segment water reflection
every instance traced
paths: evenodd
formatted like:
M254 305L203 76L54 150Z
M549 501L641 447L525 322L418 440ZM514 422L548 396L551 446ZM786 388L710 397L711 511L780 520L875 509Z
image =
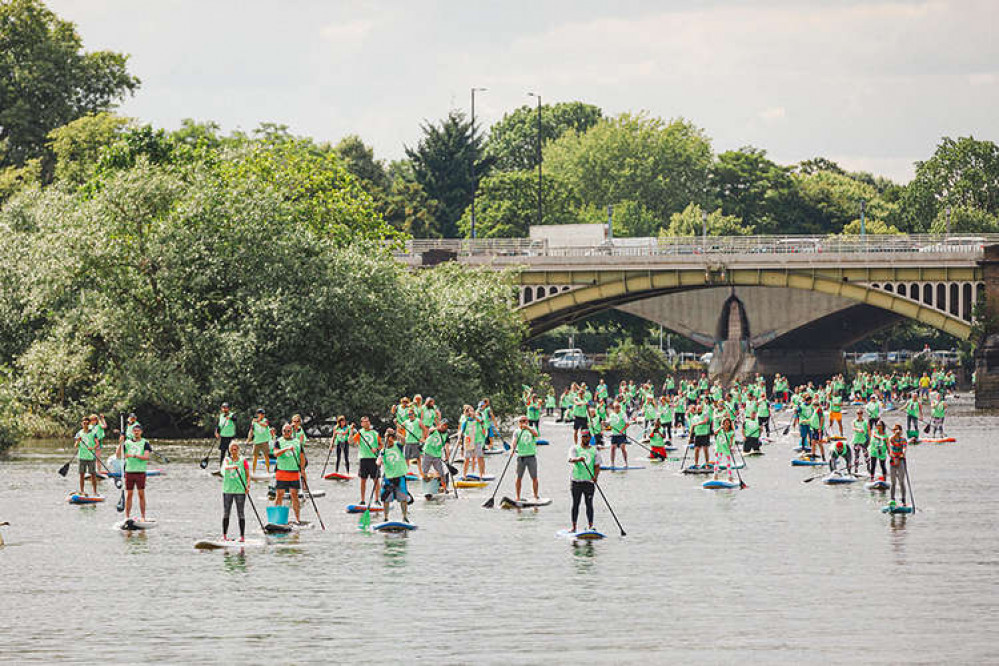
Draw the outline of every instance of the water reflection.
M144 530L120 530L126 541L128 554L145 555L149 554L148 533Z
M247 573L245 550L241 548L238 552L226 552L223 557L224 569L226 573L236 573L243 574Z
M385 534L383 553L386 566L390 568L405 568L407 563L408 537L409 536L407 532Z

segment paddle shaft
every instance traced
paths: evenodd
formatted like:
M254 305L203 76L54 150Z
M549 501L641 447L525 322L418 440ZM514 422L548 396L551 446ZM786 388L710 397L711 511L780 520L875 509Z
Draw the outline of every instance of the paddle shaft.
M209 456L211 455L212 451L219 444L213 441L211 444L209 449L204 456L200 462L199 465L202 469L206 469L209 463Z
M622 537L627 535L602 489L597 482L594 472L591 472L584 459L583 464L584 468L590 476L593 484L600 494L620 530Z
M512 450L498 480L492 495L487 503L488 505L492 505L507 471L513 458L516 456L516 452Z
M125 487L123 483L120 487L121 491L120 497L116 509L119 513L125 511ZM119 444L122 455L120 459L120 478L124 479L125 475L124 446L124 441ZM124 414L120 414L120 435L124 437L125 435L125 418Z
M905 465L905 472L906 482L910 500L912 504L913 512L917 511L916 510L916 505L912 491L912 487L911 482L909 477L908 466L908 459L904 457Z
M308 495L322 529L325 531L325 526L317 507L315 500L310 491L302 463L301 455L296 454L296 462L298 466L303 488Z
M266 530L253 501L252 496L247 485L247 481L243 479L242 471L245 471L245 466L237 475L244 489L246 496L257 519L262 531L266 533Z

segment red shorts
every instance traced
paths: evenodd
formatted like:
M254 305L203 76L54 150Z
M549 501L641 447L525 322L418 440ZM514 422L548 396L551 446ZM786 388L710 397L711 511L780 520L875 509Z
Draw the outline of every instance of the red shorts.
M126 490L132 490L134 487L140 490L144 490L146 485L146 472L125 472L125 486Z

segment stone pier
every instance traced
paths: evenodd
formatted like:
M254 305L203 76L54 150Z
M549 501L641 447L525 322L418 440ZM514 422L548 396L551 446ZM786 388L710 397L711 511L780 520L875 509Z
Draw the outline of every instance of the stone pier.
M976 409L999 409L999 245L986 246L984 257L979 263L983 271L983 280L985 287L984 311L981 315L985 329L985 338L976 351Z

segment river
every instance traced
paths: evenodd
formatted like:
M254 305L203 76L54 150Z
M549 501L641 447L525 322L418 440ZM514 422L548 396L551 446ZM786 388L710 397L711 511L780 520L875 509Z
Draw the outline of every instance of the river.
M671 463L601 476L601 484L628 534L623 539L598 495L597 525L609 538L581 546L554 535L568 526L567 426L543 422L543 434L553 442L539 451L543 495L555 498L552 506L524 511L481 508L492 488L460 491L461 498L434 505L418 498L410 514L420 529L400 536L361 532L343 506L358 499L357 482L312 481L329 493L316 501L328 530L309 530L245 552L195 551L194 542L220 533L220 482L197 467L207 442L155 442L172 459L165 476L148 480L149 515L159 520L158 529L132 535L115 530L117 490L103 481L107 503L89 507L69 506L65 495L75 487L75 462L66 480L55 472L69 456L69 442L29 442L0 464L0 521L9 521L0 553L4 614L0 659L6 661L303 663L307 662L560 663L823 662L960 663L999 662L999 511L994 474L997 417L974 414L968 396L954 404L947 428L957 444L921 445L910 452L917 514L891 518L878 511L885 500L857 484L841 488L801 482L815 471L790 467L791 438L778 440L744 470L745 491L707 491ZM504 457L489 458L489 472L499 476ZM311 444L313 465L322 463L321 444ZM254 497L263 512L263 486L256 483ZM261 538L248 506L248 532ZM510 474L499 495L513 494ZM643 454L632 446L633 462Z

